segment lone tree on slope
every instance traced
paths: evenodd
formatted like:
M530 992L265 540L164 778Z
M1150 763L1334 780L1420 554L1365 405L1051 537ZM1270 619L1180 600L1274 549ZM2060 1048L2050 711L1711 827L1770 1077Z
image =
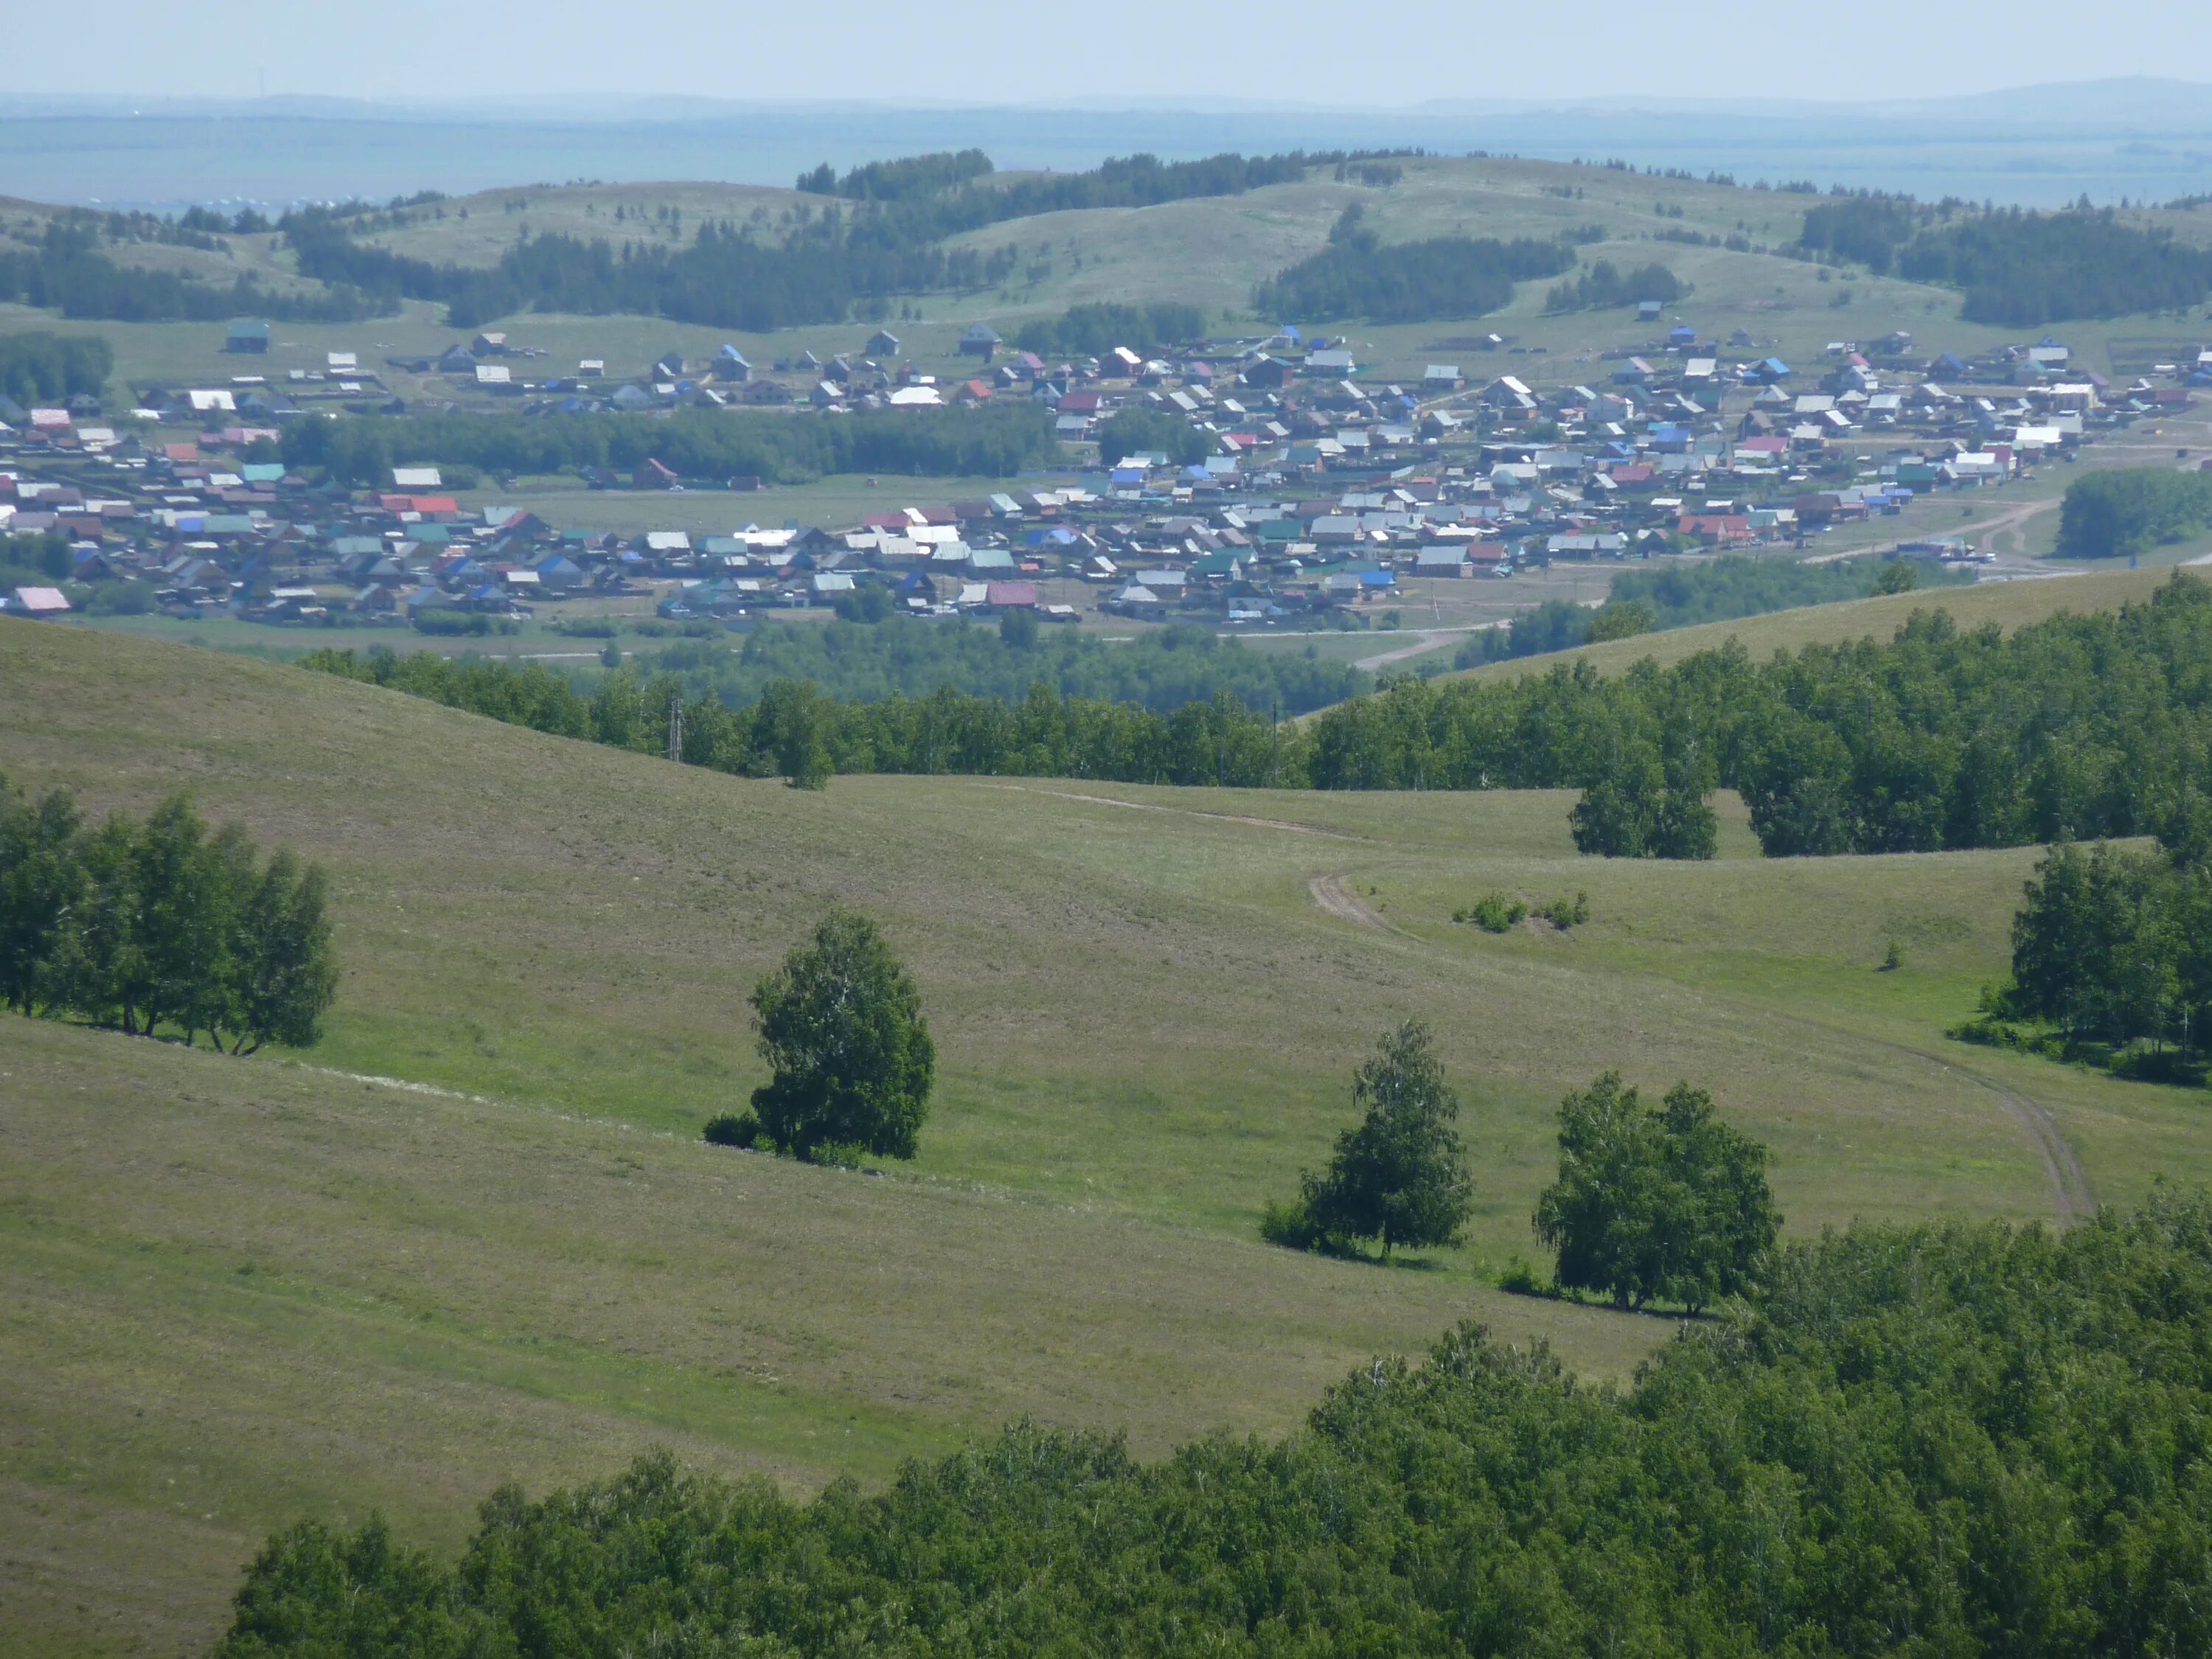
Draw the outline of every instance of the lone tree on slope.
M933 1081L935 1054L915 987L872 922L850 911L834 908L817 926L810 942L793 948L781 967L762 981L750 999L759 1022L759 1046L774 1074L750 1098L762 1132L781 1152L811 1161L851 1165L863 1154L912 1158Z

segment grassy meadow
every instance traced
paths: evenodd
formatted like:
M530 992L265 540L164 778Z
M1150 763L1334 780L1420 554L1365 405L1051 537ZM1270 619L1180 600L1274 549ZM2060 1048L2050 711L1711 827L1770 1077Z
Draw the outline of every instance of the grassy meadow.
M2212 1170L2203 1097L1947 1043L1940 1032L2004 966L2008 921L2034 852L1763 861L1739 806L1724 797L1723 858L1696 867L1577 860L1560 793L1341 795L1155 789L1049 780L844 778L815 795L542 736L275 663L63 628L0 622L0 769L23 785L140 811L173 789L331 869L344 980L320 1048L242 1060L41 1021L1 1023L0 1621L38 1652L179 1652L205 1642L237 1569L273 1524L383 1509L406 1538L450 1546L499 1480L546 1486L609 1469L648 1443L808 1489L841 1474L867 1480L1018 1415L1123 1430L1147 1454L1206 1429L1279 1432L1346 1367L1473 1316L1516 1340L1546 1337L1585 1376L1620 1379L1670 1330L1666 1321L1499 1294L1490 1279L1530 1238L1559 1094L1613 1066L1649 1087L1692 1079L1769 1145L1789 1231L1925 1214L2051 1218L2058 1194L2016 1103L2046 1112L2069 1139L2100 1200ZM762 1080L743 1006L753 981L835 901L876 915L920 981L941 1052L940 1091L915 1163L868 1175L823 1171L702 1146L698 1126ZM1389 1271L1260 1246L1255 1221L1349 1119L1348 1074L1386 1024L1426 1017L1459 1089L1480 1202L1464 1247ZM1448 917L1491 890L1543 900L1587 890L1588 925L1487 935ZM2091 594L2090 580L1989 590Z

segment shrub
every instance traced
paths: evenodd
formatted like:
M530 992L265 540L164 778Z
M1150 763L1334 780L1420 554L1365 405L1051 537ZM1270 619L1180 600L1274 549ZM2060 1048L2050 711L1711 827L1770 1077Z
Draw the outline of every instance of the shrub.
M1488 933L1502 934L1522 921L1528 912L1523 901L1495 892L1482 896L1471 908L1455 914L1455 920L1470 921Z
M748 1149L755 1146L762 1133L761 1125L756 1114L749 1109L740 1113L722 1113L710 1118L703 1128L703 1138L709 1145Z

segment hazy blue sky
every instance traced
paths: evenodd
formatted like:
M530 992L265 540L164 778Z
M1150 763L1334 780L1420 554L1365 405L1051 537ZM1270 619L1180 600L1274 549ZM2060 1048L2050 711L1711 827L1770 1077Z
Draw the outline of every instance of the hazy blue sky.
M1382 105L1439 98L1638 94L1864 100L2140 74L2212 82L2212 36L2205 0L1677 0L1663 4L1499 4L1483 0L1404 0L1372 7L1300 0L1263 5L1161 0L1052 5L1029 0L976 0L940 8L898 0L818 0L793 4L667 0L627 7L563 0L378 0L364 6L323 0L106 0L66 6L7 0L0 87L10 91L234 96L268 92L375 97L667 93L744 99L933 98L967 103L1229 95L1256 100Z

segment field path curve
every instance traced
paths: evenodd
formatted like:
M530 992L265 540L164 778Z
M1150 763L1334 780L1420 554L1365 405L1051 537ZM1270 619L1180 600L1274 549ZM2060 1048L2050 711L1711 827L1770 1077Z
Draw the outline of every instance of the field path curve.
M1309 883L1309 892L1315 904L1327 914L1359 927L1406 935L1347 887L1343 876L1317 876Z

